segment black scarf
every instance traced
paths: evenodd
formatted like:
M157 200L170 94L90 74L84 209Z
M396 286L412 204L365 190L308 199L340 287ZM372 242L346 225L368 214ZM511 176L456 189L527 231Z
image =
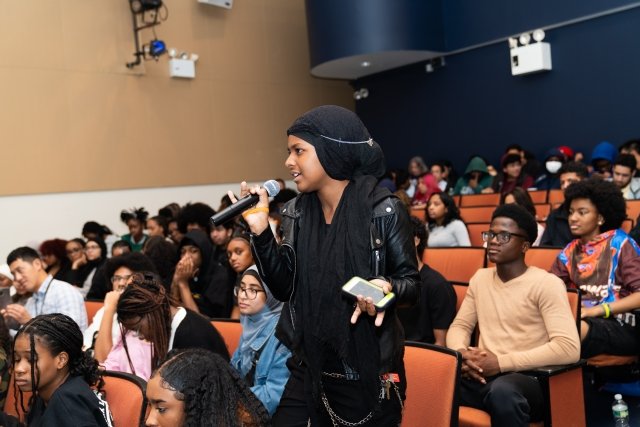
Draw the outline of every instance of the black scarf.
M298 267L299 277L295 304L298 312L294 347L301 348L313 379L314 396L318 402L319 380L328 360L342 360L359 373L364 397L372 409L376 405L379 388L380 354L376 328L373 317L363 314L354 326L350 322L355 302L342 294L341 288L352 276L371 277L373 273L371 262L370 231L372 210L376 203L390 195L388 191L376 186L376 178L369 175L361 175L352 179L345 189L331 224L326 224L319 200L315 192L301 195L296 205L301 216L297 239Z

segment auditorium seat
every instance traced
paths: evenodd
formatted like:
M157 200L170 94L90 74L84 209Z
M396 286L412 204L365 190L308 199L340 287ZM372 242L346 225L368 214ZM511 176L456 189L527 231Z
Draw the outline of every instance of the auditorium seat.
M448 281L458 283L468 283L470 279L479 268L483 268L485 264L485 248L481 247L461 247L431 248L427 247L423 253L423 262L442 274Z
M545 190L530 190L532 191L528 191L528 193L531 198L533 203L536 204L543 204L547 203L548 196L548 192Z
M492 214L496 208L495 204L494 206L486 206L464 207L460 207L460 215L463 221L467 223L490 222ZM464 196L463 199L464 201L464 197L471 197L469 196Z
M488 206L492 206L495 208L499 204L500 198L500 193L491 193L489 194L479 194L465 195L461 197L460 203L460 207L467 207Z
M466 223L467 228L469 235L471 246L480 247L484 244L482 237L482 232L489 230L490 226L490 222L484 222L480 223Z

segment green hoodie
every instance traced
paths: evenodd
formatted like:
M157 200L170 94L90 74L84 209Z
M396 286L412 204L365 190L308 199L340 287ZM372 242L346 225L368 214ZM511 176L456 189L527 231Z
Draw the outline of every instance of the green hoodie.
M463 176L459 178L455 186L454 191L454 195L465 194L476 194L481 193L482 190L491 186L493 178L488 172L487 165L483 159L479 157L473 157L470 161ZM472 172L477 171L482 172L478 184L474 190L468 185Z

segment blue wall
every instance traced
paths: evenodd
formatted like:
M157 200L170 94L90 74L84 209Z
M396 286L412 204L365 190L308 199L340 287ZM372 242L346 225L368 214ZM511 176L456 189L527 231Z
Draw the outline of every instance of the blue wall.
M540 156L551 146L568 145L588 153L597 142L606 139L618 145L628 139L640 137L640 9L633 10L547 31L546 41L551 43L553 70L545 73L514 77L510 74L509 51L505 42L447 57L445 67L429 74L424 72L424 63L361 79L354 84L369 88L369 98L356 102L356 109L373 135L383 146L390 167L406 167L408 159L414 155L421 155L429 161L445 158L451 159L459 170L464 168L470 154L479 153L495 163L506 145L517 142ZM447 48L475 43L571 18L567 4L553 16L547 13L534 14L532 8L514 11L509 0L484 2L446 0L444 13ZM583 2L573 1L574 17L597 11L594 7L589 8ZM465 33L461 29L471 21L472 12L477 14L477 23ZM510 23L496 30L487 21Z

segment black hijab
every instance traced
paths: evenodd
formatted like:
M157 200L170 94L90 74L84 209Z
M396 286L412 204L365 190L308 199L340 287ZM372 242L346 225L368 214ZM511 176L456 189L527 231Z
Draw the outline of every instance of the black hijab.
M321 165L332 179L348 181L330 225L326 224L317 192L302 194L296 204L297 210L301 212L296 248L298 255L298 288L294 305L298 311L294 349L302 351L302 355L309 366L314 384L314 393L317 402L321 373L327 366L343 360L360 374L364 397L372 409L376 403L379 390L379 378L380 355L374 318L364 314L354 326L350 322L354 301L342 295L341 288L352 276L369 277L373 275L370 242L371 213L375 204L391 195L387 190L377 187L377 180L385 173L385 163L381 148L370 136L365 126L353 112L337 106L322 106L308 112L296 120L286 133L299 137L314 146Z

